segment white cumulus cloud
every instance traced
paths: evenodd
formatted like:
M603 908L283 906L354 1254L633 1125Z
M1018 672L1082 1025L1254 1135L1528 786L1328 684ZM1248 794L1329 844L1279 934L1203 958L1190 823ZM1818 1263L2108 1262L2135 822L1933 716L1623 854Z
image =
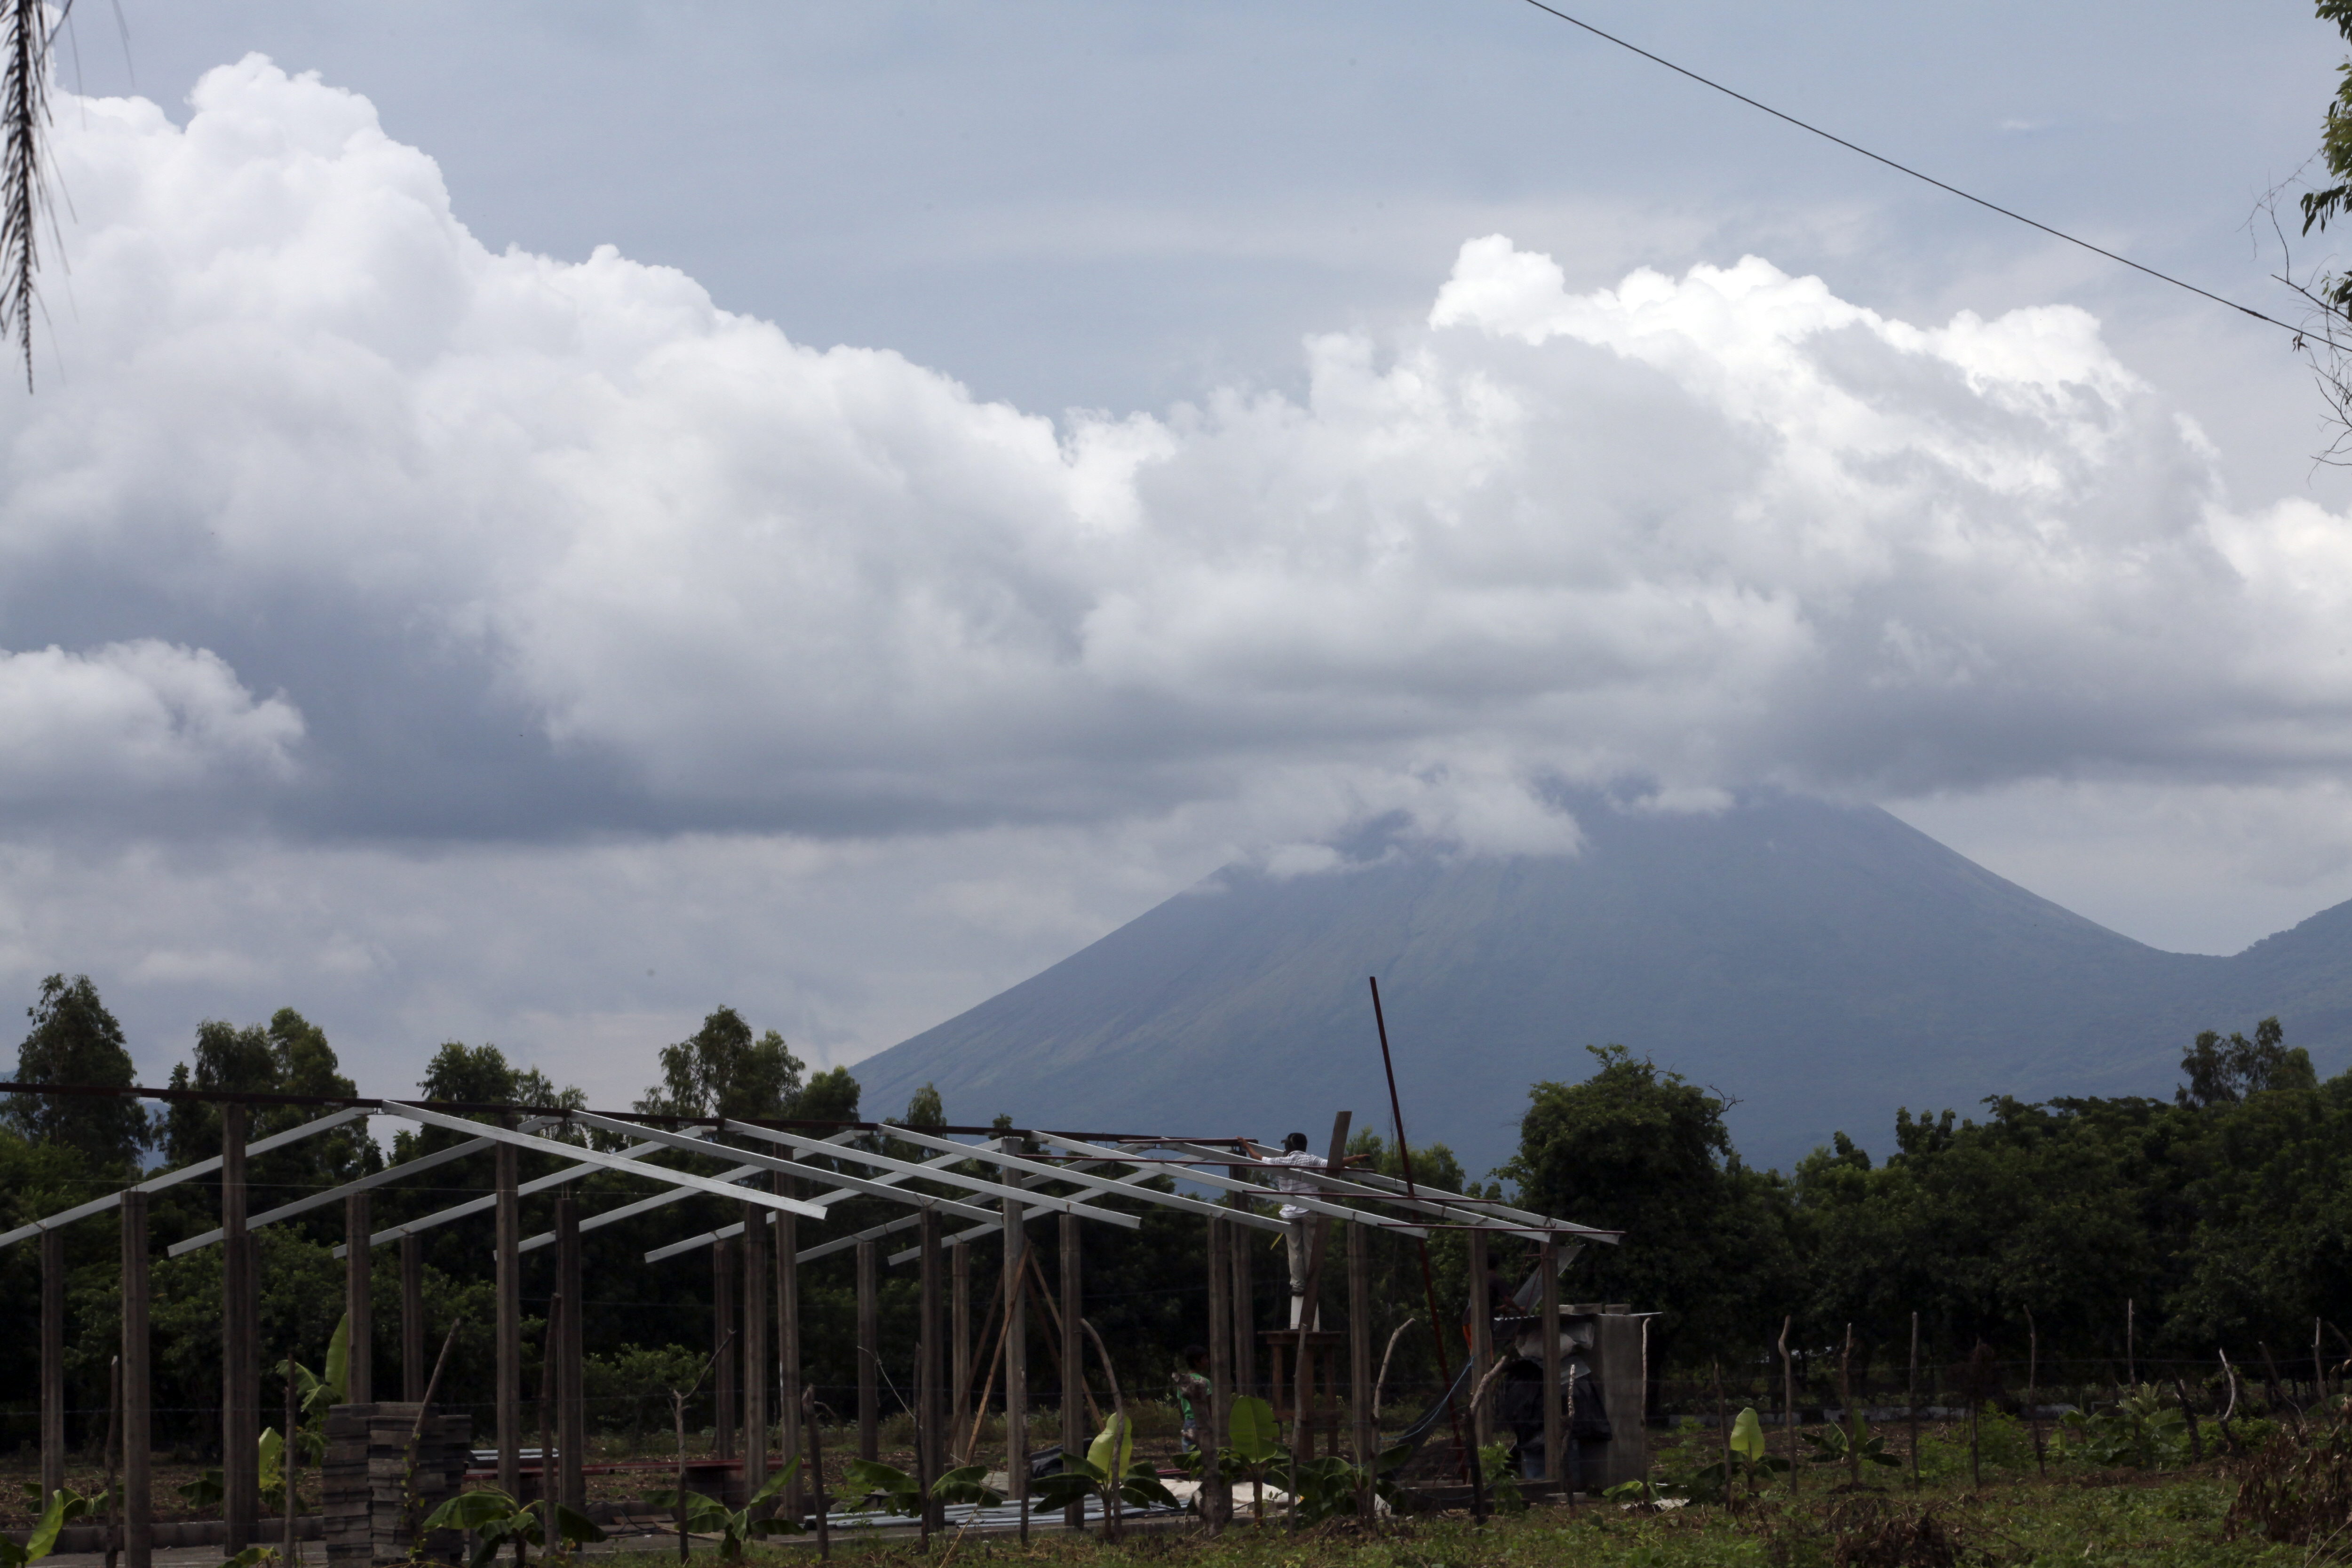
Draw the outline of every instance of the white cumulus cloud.
M257 700L225 662L210 652L145 639L75 653L56 647L0 653L0 801L14 805L53 805L287 780L295 770L293 750L303 733L299 714L280 697Z

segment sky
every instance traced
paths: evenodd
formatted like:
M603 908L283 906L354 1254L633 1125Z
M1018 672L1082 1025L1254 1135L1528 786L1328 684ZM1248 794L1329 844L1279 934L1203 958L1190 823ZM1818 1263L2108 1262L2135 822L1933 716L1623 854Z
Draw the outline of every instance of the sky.
M645 1088L656 1049L725 1002L820 1066L856 1060L1019 981L1233 859L1325 875L1332 844L1380 819L1440 854L1575 854L1561 786L1599 784L1686 811L1760 784L1875 802L2034 891L2159 947L2224 953L2352 895L2351 491L2285 334L1812 140L1512 0L1412 5L353 3L125 0L77 10L59 55L54 235L30 392L0 395L0 993L87 971L124 1021L142 1075L160 1079L207 1016L250 1023L292 1005L326 1027L364 1090L402 1093L440 1040L491 1041L609 1105ZM1949 11L1589 0L1587 19L1898 160L2226 296L2293 320L2281 247L2261 203L2305 169L2344 47L2305 7L1990 4Z

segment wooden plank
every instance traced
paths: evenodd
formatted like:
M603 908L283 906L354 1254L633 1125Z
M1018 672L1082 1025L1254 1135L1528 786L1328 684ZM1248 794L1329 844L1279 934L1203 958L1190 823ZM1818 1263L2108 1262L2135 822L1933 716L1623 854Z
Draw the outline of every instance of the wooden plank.
M226 1549L232 1555L254 1543L259 1508L257 1461L258 1419L258 1325L247 1210L247 1107L233 1103L222 1106L221 1227L224 1238L223 1298L223 1477Z
M768 1286L771 1276L766 1253L767 1231L763 1211L745 1204L740 1261L741 1286L743 1471L744 1496L749 1497L763 1484L768 1473L769 1391L772 1384L772 1361L769 1352Z
M346 1259L345 1279L346 1312L349 1321L345 1391L347 1404L371 1404L373 1394L372 1248L360 1244L370 1235L371 1197L365 1192L348 1194L345 1202Z
M1080 1218L1065 1213L1059 1219L1061 1310L1061 1448L1066 1456L1083 1458L1088 1446L1085 1403L1084 1354L1081 1322L1082 1310ZM1075 1500L1065 1508L1064 1523L1074 1531L1083 1528L1084 1503Z
M521 1498L521 1321L519 1195L519 1150L512 1142L499 1142L494 1151L496 1377L494 1397L499 1485L510 1498Z
M971 1309L971 1257L969 1244L958 1240L950 1247L951 1289L951 1385L953 1390L950 1419L950 1457L957 1467L969 1463L972 1363Z
M124 1568L151 1568L153 1539L151 1297L147 1194L135 1191L125 1193L121 1207L121 1354L124 1393L122 1405Z
M878 1459L878 1243L866 1240L856 1248L856 1361L859 1457L868 1460Z
M1200 1436L1202 1452L1213 1458L1230 1443L1230 1409L1234 1396L1233 1315L1232 1297L1233 1268L1230 1254L1237 1230L1219 1216L1207 1221L1208 1308L1211 1397L1206 1426ZM1208 1478L1205 1517L1212 1532L1221 1530L1231 1516L1230 1485L1217 1464L1204 1467Z
M1493 1327L1488 1291L1488 1237L1483 1229L1468 1230L1468 1315L1470 1331L1471 1389L1476 1389L1494 1362ZM1472 1409L1473 1442L1482 1447L1493 1440L1494 1394L1490 1391L1474 1402Z
M1025 1262L1024 1205L1017 1196L1003 1199L1003 1301L1006 1322L1004 1340L1005 1419L1008 1481L1011 1500L1023 1504L1023 1532L1025 1539L1029 1487L1027 1414L1027 1328L1023 1271ZM1003 1152L1017 1154L1023 1144L1018 1137L1007 1135L999 1142Z
M922 1254L919 1269L919 1359L917 1379L919 1475L927 1488L945 1469L941 1399L941 1285L940 1229L936 1211L926 1209L919 1217L919 1244ZM934 1500L927 1503L926 1519L930 1529L944 1525L944 1506Z
M773 1264L776 1286L778 1386L780 1426L780 1455L787 1460L803 1455L800 1304L797 1279L798 1257L796 1215L788 1210L775 1214L775 1245ZM780 1499L782 1514L798 1519L803 1514L803 1476L797 1473ZM776 1196L797 1196L795 1177L779 1172L771 1176Z

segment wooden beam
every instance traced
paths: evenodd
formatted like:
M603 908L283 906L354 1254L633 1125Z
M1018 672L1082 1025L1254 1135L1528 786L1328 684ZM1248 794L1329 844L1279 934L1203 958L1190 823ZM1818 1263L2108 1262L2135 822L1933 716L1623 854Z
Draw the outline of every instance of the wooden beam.
M922 1254L919 1268L919 1360L917 1380L919 1476L927 1489L946 1468L941 1394L941 1285L940 1229L937 1211L927 1209L919 1215L919 1242ZM936 1500L928 1500L925 1514L931 1529L944 1524L944 1507Z
M1488 1238L1484 1229L1468 1230L1468 1309L1471 1367L1469 1386L1475 1390L1494 1362L1493 1328L1488 1289ZM1475 1400L1472 1410L1473 1442L1482 1448L1492 1440L1494 1396L1491 1391Z
M741 1288L743 1474L744 1495L749 1498L763 1484L768 1473L769 1392L772 1383L768 1301L771 1273L766 1255L767 1228L763 1211L745 1204L740 1278Z
M1372 1337L1373 1331L1369 1252L1370 1228L1352 1223L1346 1227L1346 1260L1349 1299L1351 1445L1361 1477L1358 1500L1358 1518L1368 1521L1374 1517L1374 1479L1380 1447L1380 1436L1371 1408L1373 1391Z
M1559 1241L1547 1241L1539 1251L1538 1265L1542 1279L1539 1323L1543 1353L1543 1433L1545 1465L1543 1479L1559 1484L1563 1497L1571 1500L1572 1469L1566 1462L1567 1451L1562 1415Z
M148 1194L134 1190L124 1194L121 1206L121 1365L122 1379L122 1505L124 1568L151 1568L152 1554L152 1479L151 1292L148 1249Z
M1255 1352L1255 1310L1252 1276L1252 1244L1239 1225L1234 1226L1230 1254L1233 1268L1231 1292L1233 1317L1235 1390L1241 1396L1258 1394ZM1253 1203L1247 1192L1237 1188L1230 1193L1230 1205L1239 1214L1250 1214ZM1237 1176L1241 1167L1232 1169Z
M879 1396L878 1392L878 1243L867 1240L856 1247L856 1362L859 1457L868 1460L878 1459Z
M1009 1497L1022 1507L1023 1533L1025 1546L1029 1482L1027 1416L1027 1324L1026 1318L1024 1205L1017 1196L1003 1199L1003 1285L1006 1326L1004 1331L1005 1424ZM1018 1136L1007 1135L999 1141L1001 1151L1016 1155L1024 1145Z
M1086 1416L1082 1326L1083 1303L1080 1258L1080 1220L1076 1215L1060 1215L1061 1358L1061 1447L1065 1456L1084 1458L1088 1445ZM1066 1508L1065 1525L1075 1531L1083 1528L1084 1503L1075 1500Z
M971 1258L969 1244L958 1240L950 1247L951 1287L951 1384L953 1391L950 1420L950 1456L958 1467L969 1464L971 1386Z
M254 1543L258 1517L258 1329L251 1237L247 1229L247 1107L239 1104L223 1105L220 1206L224 1244L222 1328L223 1352L223 1478L226 1555L233 1555Z
M423 1242L417 1236L403 1236L400 1247L402 1309L400 1324L403 1399L408 1404L422 1404L426 1392L425 1332L423 1279Z
M346 1258L345 1288L348 1336L344 1404L362 1405L373 1404L372 1248L362 1244L371 1232L371 1198L367 1193L353 1193L345 1197Z
M521 1498L520 1445L522 1427L521 1321L519 1196L519 1149L512 1142L499 1142L494 1152L496 1376L494 1407L499 1489L512 1498Z
M584 1512L588 1504L584 1471L586 1454L584 1393L584 1335L586 1311L578 1210L576 1196L569 1189L560 1192L556 1201L556 1289L565 1306L557 1344L559 1362L557 1385L562 1414L558 1439L560 1464L557 1496L567 1506Z
M777 1321L777 1348L780 1429L780 1457L787 1460L806 1454L803 1429L800 1306L797 1280L796 1216L791 1211L778 1211L774 1219L776 1233L773 1258ZM802 1517L803 1479L810 1468L805 1462L780 1498L782 1514L793 1520ZM781 1173L772 1174L772 1188L777 1196L796 1196L795 1178Z
M39 1340L40 1500L33 1510L36 1516L65 1484L68 1435L67 1428L65 1362L66 1263L63 1229L51 1229L41 1233Z
M1212 1533L1221 1531L1231 1516L1231 1488L1215 1458L1229 1443L1234 1366L1231 1249L1236 1238L1236 1228L1219 1216L1207 1220L1208 1308L1211 1397L1205 1427L1200 1434L1206 1481L1204 1517Z
M730 1461L738 1457L741 1356L741 1343L736 1322L736 1275L737 1242L728 1241L718 1244L712 1250L714 1365L712 1371L714 1457Z

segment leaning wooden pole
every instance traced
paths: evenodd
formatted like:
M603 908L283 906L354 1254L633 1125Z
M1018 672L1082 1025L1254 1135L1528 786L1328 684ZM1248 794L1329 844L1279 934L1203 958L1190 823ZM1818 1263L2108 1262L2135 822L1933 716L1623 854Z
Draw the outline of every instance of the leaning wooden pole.
M501 1141L494 1150L495 1226L495 1418L499 1487L511 1498L521 1498L521 1322L519 1197L519 1149Z
M32 1511L37 1515L65 1484L67 1450L65 1352L66 1279L65 1237L62 1229L54 1228L42 1232L40 1252L39 1392L40 1412L40 1502Z
M226 1553L233 1555L254 1544L259 1508L257 1444L259 1432L257 1317L247 1219L247 1109L238 1103L222 1106L221 1227L223 1231L223 1488Z
M1059 1216L1061 1352L1061 1447L1065 1457L1084 1458L1089 1444L1085 1405L1084 1343L1080 1324L1084 1310L1080 1256L1080 1216L1066 1213ZM1075 1500L1066 1507L1064 1523L1073 1531L1084 1527L1084 1502Z
M151 1295L148 1247L148 1194L134 1188L122 1194L121 1214L121 1362L122 1370L123 1534L124 1568L151 1568L152 1557L152 1479Z
M557 1290L565 1305L557 1343L560 1419L557 1441L561 1463L556 1494L566 1506L584 1512L588 1502L585 1478L584 1341L585 1299L578 1204L569 1188L559 1192L555 1216Z
M345 1310L348 1321L344 1404L362 1405L373 1403L373 1353L371 1207L370 1194L363 1192L347 1194L344 1204L345 1251Z
M859 1458L870 1461L878 1459L879 1395L878 1380L879 1327L878 1300L878 1241L860 1240L856 1247L856 1364Z
M1027 1420L1027 1352L1026 1291L1024 1288L1025 1237L1023 1204L1016 1198L1003 1199L1004 1332L1005 1418L1008 1483L1012 1498L1019 1506L1022 1542L1027 1545L1030 1489ZM1009 1134L1000 1141L1000 1152L1017 1156L1023 1147L1021 1138ZM1002 1167L1006 1184L1017 1184L1019 1175L1010 1165Z

